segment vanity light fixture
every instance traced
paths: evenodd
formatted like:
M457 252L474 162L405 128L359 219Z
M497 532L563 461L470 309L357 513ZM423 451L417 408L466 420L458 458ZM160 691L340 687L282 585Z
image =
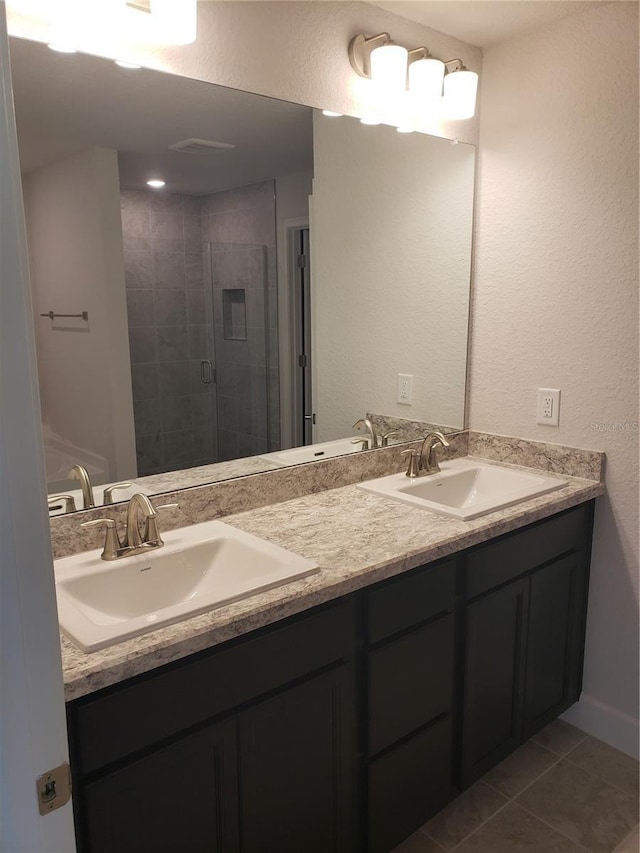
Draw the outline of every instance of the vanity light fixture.
M197 0L54 0L48 0L49 12L50 36L49 47L60 52L74 53L78 50L86 50L116 59L124 44L130 47L164 45L185 45L195 41L197 33Z
M159 189L163 188L166 184L166 182L160 179L151 179L146 182L148 186L154 189Z
M457 67L450 72L448 68L444 81L444 87L443 106L446 117L455 120L467 119L474 116L478 81L478 74L468 70L460 59L451 60L445 64L457 63Z
M360 33L351 39L348 51L351 66L360 77L367 78L375 85L377 98L382 102L375 107L369 104L363 123L380 123L369 119L369 113L386 112L384 103L392 91L401 100L408 81L408 92L410 99L407 115L398 124L399 132L409 132L425 113L440 114L449 119L466 119L474 116L478 78L477 74L468 70L459 58L443 61L431 55L426 47L420 47L409 51L393 43L388 33L370 36Z

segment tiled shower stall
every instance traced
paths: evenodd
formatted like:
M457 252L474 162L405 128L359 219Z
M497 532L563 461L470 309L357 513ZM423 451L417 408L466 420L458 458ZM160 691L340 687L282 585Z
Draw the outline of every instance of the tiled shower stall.
M139 476L277 450L279 437L275 191L273 180L205 196L122 189L121 201L137 459Z

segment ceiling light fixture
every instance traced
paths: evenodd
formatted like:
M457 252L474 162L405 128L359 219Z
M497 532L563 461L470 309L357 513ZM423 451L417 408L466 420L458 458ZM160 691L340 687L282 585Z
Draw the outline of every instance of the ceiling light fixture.
M166 184L165 180L157 179L151 179L146 182L148 186L154 189L159 189L163 188Z
M141 69L141 65L133 63L123 60L114 60L116 65L122 68L127 69Z
M360 33L351 39L348 51L351 66L359 76L371 80L375 91L375 103L368 104L363 122L370 123L370 114L394 114L393 93L399 101L405 94L408 76L408 89L410 104L408 110L411 120L402 119L399 129L406 133L413 124L418 124L425 113L454 120L468 119L474 115L478 80L478 75L465 67L461 59L443 61L431 55L426 47L420 47L409 51L393 43L388 33L370 36Z
M342 117L343 115L342 113L334 112L336 111L326 110L322 110L322 114L325 116L330 117Z

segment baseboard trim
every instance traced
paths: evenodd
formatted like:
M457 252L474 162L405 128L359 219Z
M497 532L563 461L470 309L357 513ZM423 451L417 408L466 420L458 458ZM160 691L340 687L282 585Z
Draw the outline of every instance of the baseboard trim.
M580 700L562 715L562 719L595 737L637 759L640 751L640 731L638 719L616 709L587 694L583 694Z

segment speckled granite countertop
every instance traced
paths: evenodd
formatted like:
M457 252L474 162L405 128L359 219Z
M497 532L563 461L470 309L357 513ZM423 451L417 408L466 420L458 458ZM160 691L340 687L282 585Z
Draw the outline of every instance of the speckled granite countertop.
M466 522L444 517L369 493L352 485L225 517L224 522L275 543L319 563L320 573L199 615L96 652L85 654L63 636L61 640L66 700L74 699L212 646L415 567L478 544L604 494L604 485L599 481L566 477L567 485L554 492Z

